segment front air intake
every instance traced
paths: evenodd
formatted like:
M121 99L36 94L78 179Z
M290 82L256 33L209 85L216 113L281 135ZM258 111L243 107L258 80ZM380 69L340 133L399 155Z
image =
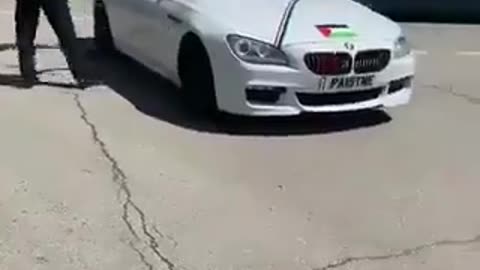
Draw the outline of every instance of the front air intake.
M351 72L352 66L352 57L347 53L325 53L309 53L304 56L304 61L308 69L314 73L318 75L338 75L347 74Z
M389 63L391 56L390 50L367 50L365 51L361 51L356 54L354 62L354 72L358 74L379 72L386 68Z

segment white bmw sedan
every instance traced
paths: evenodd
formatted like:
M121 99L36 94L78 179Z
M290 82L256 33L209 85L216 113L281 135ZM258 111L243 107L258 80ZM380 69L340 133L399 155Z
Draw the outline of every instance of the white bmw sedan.
M129 56L173 82L188 95L191 105L203 111L219 111L234 114L256 116L295 115L304 112L336 112L397 106L409 103L412 91L412 81L415 71L415 60L408 43L399 25L364 6L351 0L94 0L95 40L98 47L104 50L117 50Z

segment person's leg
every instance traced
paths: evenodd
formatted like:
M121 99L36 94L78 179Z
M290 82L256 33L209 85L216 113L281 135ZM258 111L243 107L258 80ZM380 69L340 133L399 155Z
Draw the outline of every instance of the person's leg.
M35 60L35 50L34 43L40 12L38 0L16 0L15 20L16 46L17 44L20 71L23 78L29 83L33 83L36 81Z
M76 38L76 35L72 17L70 11L67 0L41 0L42 7L48 20L59 40L61 47L73 76L78 81L84 79L85 73L85 68L82 62L83 61L80 47Z

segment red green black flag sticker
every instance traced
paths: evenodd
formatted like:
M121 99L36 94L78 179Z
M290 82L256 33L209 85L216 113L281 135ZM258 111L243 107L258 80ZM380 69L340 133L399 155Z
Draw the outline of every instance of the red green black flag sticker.
M357 36L357 34L346 25L317 25L316 27L321 34L326 38L352 38Z

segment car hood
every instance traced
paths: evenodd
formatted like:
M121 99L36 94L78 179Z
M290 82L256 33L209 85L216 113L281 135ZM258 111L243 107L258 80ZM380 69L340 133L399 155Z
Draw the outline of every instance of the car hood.
M288 22L283 41L284 45L295 43L318 42L332 38L323 35L316 26L321 25L347 25L350 31L356 34L358 38L371 39L371 38L392 39L400 34L400 29L398 25L385 17L356 2L349 0L299 0L295 6ZM237 1L215 0L188 0L195 2L196 8L211 19L225 26L231 31L254 38L274 43L281 28L282 20L292 0L241 0Z

